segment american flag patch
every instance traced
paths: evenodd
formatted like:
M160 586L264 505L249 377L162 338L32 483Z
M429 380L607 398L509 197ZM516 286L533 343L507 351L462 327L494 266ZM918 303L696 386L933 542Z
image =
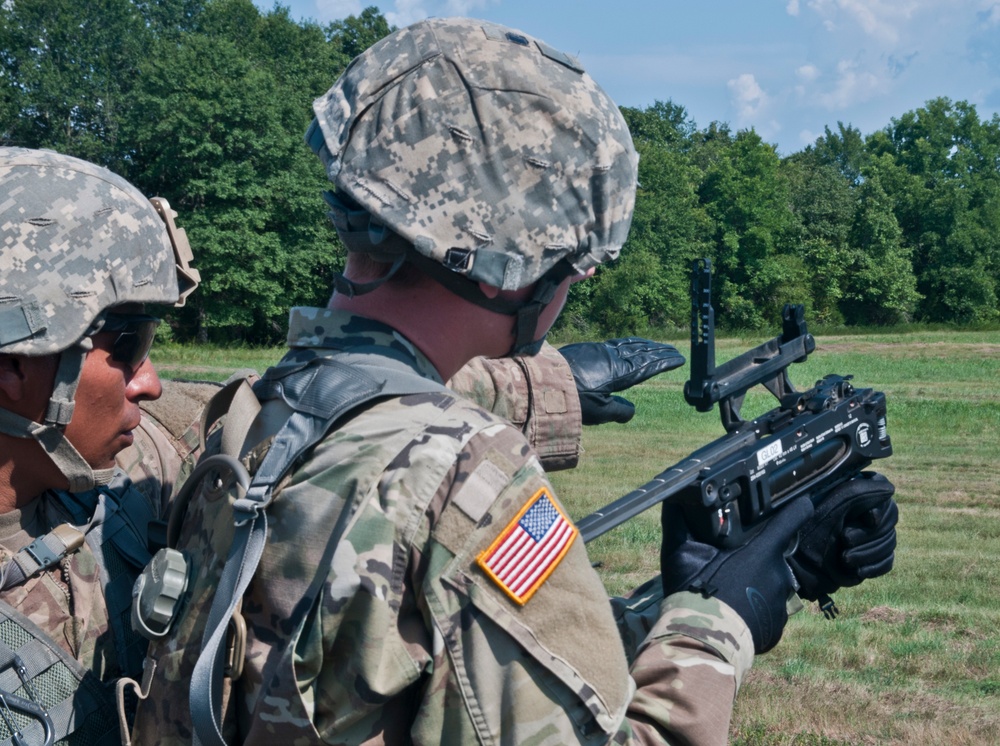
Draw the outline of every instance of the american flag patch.
M553 500L547 488L543 487L529 500L514 519L504 529L490 547L478 556L476 563L515 601L522 606L526 603L558 565L578 534L578 530Z

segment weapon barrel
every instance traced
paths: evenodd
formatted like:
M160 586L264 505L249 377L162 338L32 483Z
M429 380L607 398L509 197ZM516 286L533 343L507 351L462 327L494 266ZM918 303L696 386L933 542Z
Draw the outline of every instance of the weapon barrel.
M681 461L665 470L648 482L613 502L578 521L577 525L584 542L588 542L614 528L649 508L677 494L697 480L703 470L757 439L757 433L752 426L740 431L731 433L697 450Z

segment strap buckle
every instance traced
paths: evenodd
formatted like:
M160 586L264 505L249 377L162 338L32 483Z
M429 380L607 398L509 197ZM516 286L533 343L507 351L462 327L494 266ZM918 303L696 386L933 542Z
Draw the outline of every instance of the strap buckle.
M234 520L234 524L238 527L254 521L261 515L261 510L268 506L264 503L253 499L245 498L235 499L232 505Z
M59 562L62 558L71 554L81 547L85 539L84 534L78 529L70 524L66 523L58 526L45 536L37 538L25 547L25 551L38 565L41 571ZM56 539L62 544L62 548L56 551L44 540L50 537Z

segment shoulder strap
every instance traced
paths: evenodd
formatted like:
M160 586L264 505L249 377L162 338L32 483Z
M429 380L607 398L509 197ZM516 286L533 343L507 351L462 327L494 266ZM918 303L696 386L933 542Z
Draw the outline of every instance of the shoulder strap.
M376 398L447 390L444 386L419 375L407 363L378 355L343 353L333 357L322 357L300 362L293 355L263 377L254 390L261 399L282 398L294 411L276 436L245 492L233 502L235 533L209 614L202 641L201 653L193 671L190 693L190 708L196 744L226 746L221 731L221 701L224 649L228 623L254 575L264 549L267 533L266 509L272 501L274 488L300 456L324 437L338 419L350 411Z
M62 523L48 533L35 539L12 556L0 569L0 592L19 585L36 574L52 566L77 550L84 542L84 533L70 523Z

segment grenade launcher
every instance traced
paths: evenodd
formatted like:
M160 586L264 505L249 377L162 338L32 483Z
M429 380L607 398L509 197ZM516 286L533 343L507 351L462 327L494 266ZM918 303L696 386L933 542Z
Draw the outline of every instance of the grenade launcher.
M803 305L784 305L782 334L716 368L714 344L714 311L711 301L711 265L709 259L696 260L692 272L691 376L684 389L685 400L699 411L708 412L717 401L726 435L700 448L643 485L576 523L585 541L592 540L659 502L672 499L682 506L691 533L700 541L726 547L739 545L762 525L769 515L803 494L818 503L833 487L857 475L874 460L890 456L892 450L886 422L886 403L884 393L852 386L851 376L827 375L808 391L795 391L786 372L792 363L804 361L815 348L815 339L807 332ZM740 413L746 391L761 384L777 398L778 407L752 420L744 420Z

